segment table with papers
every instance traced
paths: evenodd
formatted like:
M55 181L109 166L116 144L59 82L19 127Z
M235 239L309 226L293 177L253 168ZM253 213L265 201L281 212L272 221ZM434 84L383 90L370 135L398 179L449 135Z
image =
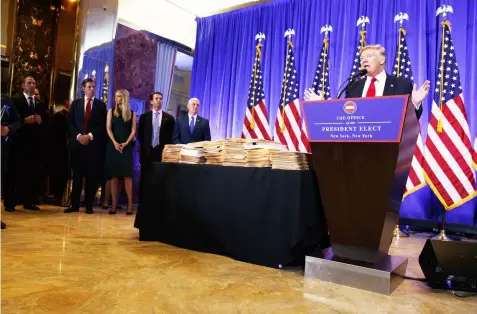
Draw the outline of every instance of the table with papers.
M328 233L315 174L310 170L295 171L256 167L242 167L206 164L192 164L180 163L154 163L148 172L141 192L139 207L134 226L139 229L139 240L144 241L157 241L188 249L223 255L242 261L272 267L280 267L293 263L304 263L304 256L312 251L329 245ZM212 147L209 152L214 154Z

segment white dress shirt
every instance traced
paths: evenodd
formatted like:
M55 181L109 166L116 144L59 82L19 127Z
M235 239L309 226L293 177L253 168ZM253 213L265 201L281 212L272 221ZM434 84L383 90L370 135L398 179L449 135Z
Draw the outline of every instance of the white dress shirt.
M84 100L84 112L86 115L86 109L88 101L88 99L85 95ZM93 109L94 97L95 99L94 95L92 98L91 96L91 110ZM91 142L94 138L93 135L91 132L87 134L90 138ZM80 138L78 137L82 135L81 133L77 135L77 140Z
M189 121L188 125L190 126L190 124L192 117L194 117L194 128L197 122L197 113L196 115L192 116L189 114L188 113L189 120L187 121Z
M376 91L375 96L380 97L378 96L383 96L384 89L387 76L385 71L383 70L382 72L377 75L376 74L375 89ZM362 95L362 97L366 97L367 92L371 83L372 78L371 76L367 76Z
M27 94L24 92L23 93L26 99L28 104L29 104L29 97L31 97L34 105L35 107L36 105L35 97L32 95L31 96Z
M84 100L84 111L86 115L86 109L88 101L87 100L89 99L85 97ZM91 97L91 110L92 110L95 97L93 97L95 96Z

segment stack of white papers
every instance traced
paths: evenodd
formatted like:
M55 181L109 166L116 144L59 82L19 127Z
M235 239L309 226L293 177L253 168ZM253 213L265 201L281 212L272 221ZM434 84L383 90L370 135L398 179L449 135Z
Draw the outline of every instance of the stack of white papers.
M199 142L195 143L190 143L182 147L180 153L180 163L193 164L201 164L205 163L205 159L203 151L203 143L205 142Z
M185 145L179 144L166 144L163 151L162 156L162 162L178 163L180 159L180 152L182 148Z
M273 150L271 153L271 159L272 169L295 170L309 170L311 163L311 155L306 153L296 152L277 150Z

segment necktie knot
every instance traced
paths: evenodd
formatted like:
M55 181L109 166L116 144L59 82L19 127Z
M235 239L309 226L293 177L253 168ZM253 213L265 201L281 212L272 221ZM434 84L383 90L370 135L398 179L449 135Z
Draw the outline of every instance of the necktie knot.
M376 77L372 77L371 82L371 84L375 83L377 81Z

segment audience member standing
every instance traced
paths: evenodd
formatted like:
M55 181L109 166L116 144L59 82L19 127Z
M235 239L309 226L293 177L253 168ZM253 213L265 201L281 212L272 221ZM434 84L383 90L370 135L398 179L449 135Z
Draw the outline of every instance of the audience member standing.
M6 179L6 174L9 169L8 167L9 163L10 151L10 147L16 133L20 126L20 119L16 108L10 98L2 96L1 103L1 171L1 176L2 188L5 189L5 186L12 184L14 182L12 178L11 181L4 180ZM1 227L3 230L6 226L2 220ZM4 195L4 191L1 191L2 195Z
M15 173L12 176L8 175L6 180L12 182L7 185L5 193L4 205L7 211L14 211L18 198L23 205L24 209L35 210L39 210L39 207L34 204L37 203L38 187L41 183L40 182L41 173L40 173L42 158L44 151L44 138L48 120L47 109L44 103L34 97L34 92L36 85L35 78L28 76L24 78L22 85L23 93L12 98L14 105L18 112L20 119L20 126L13 142L11 156L9 173Z
M106 131L106 105L94 96L95 83L92 79L88 78L82 81L82 89L85 95L84 97L77 99L71 104L68 117L71 133L71 154L73 173L73 184L71 196L71 207L65 210L64 213L78 212L79 210L83 178L86 178L85 189L85 205L87 214L93 214L93 205L94 195L97 188L98 170L105 147Z
M145 169L149 163L162 160L162 153L166 144L171 144L175 121L171 115L163 111L162 112L163 96L161 92L155 92L150 95L150 105L152 106L152 110L145 113L139 118L138 139L140 143L140 157L141 169Z
M116 105L114 109L110 109L107 114L107 133L109 137L106 153L106 161L105 165L106 175L110 182L112 201L112 208L110 214L116 214L119 193L118 188L118 178L123 178L128 201L127 215L132 215L132 186L133 164L133 142L136 132L136 114L130 110L129 92L126 90L118 90L115 94L115 101Z
M51 148L50 156L48 161L49 165L50 185L50 194L52 194L55 199L61 200L65 191L70 172L69 157L69 143L71 139L68 116L68 111L69 105L65 104L64 108L54 114L53 123L51 130L51 134L49 139Z
M200 104L199 99L195 98L191 98L188 103L188 114L177 118L173 139L173 144L187 144L192 142L209 141L211 140L210 129L208 120L197 115Z

